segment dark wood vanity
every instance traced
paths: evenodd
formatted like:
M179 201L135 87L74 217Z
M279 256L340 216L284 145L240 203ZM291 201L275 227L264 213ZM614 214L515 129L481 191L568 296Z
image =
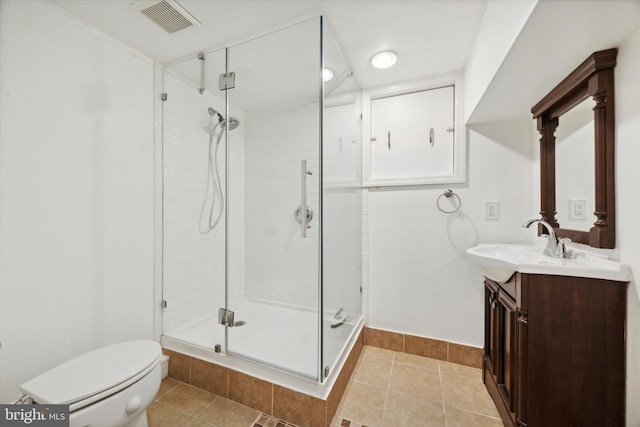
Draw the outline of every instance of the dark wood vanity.
M534 427L624 427L626 414L626 322L628 275L596 274L568 256L545 252L549 259L534 261L529 266L519 258L514 273L503 283L485 277L485 337L483 363L483 380L496 405L505 426ZM614 70L618 50L614 48L593 53L531 109L540 135L540 178L541 202L539 234L553 235L596 248L614 248L616 243L615 224L615 157ZM568 129L564 137L574 132L575 117L568 113L582 112L583 105L588 107L584 129L593 128L592 138L581 132L568 152L557 137L558 130ZM556 208L570 212L571 202L581 202L582 196L591 201L594 208L591 225L587 215L563 215L563 225L556 218ZM575 185L579 180L574 173L566 173L572 168L589 169L594 177L588 188ZM491 258L487 276L505 278L510 274L495 274L495 259ZM562 266L570 266L572 261L580 268L562 271ZM559 160L557 153L570 155ZM583 154L593 152L591 161ZM503 254L507 263L513 261Z
M483 364L483 379L497 407L505 426L554 427L625 427L626 366L625 334L627 282L591 278L515 272L505 284L485 279L485 342ZM614 48L593 53L531 109L540 135L541 217L555 232L556 236L569 238L575 242L599 248L615 248L615 241L614 70L618 50ZM595 180L591 196L594 201L593 223L590 228L579 230L563 228L556 218L557 186L567 182L556 182L557 172L572 167L593 168ZM593 150L595 164L570 164L556 160L556 132L569 111L587 100L593 111L593 137L576 146L577 150ZM565 180L571 180L574 176L563 174ZM559 209L569 208L563 201ZM539 235L547 231L539 226Z
M496 405L505 426L552 427L621 427L625 426L625 332L627 283L600 279L548 275L515 273L506 283L500 283L485 279L485 339L483 363L483 380Z

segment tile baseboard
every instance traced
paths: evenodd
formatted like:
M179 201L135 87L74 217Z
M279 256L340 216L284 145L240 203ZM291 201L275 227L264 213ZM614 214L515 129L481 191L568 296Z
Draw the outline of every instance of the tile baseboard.
M364 341L365 345L377 347L399 352L407 353L440 360L476 368L482 368L482 363L483 349L446 341L378 329L364 326Z
M265 415L277 418L302 427L327 427L331 424L364 345L364 327L360 332L326 400L304 394L270 382L262 380L217 364L164 348L162 352L170 357L169 368L169 377L224 397L260 411Z

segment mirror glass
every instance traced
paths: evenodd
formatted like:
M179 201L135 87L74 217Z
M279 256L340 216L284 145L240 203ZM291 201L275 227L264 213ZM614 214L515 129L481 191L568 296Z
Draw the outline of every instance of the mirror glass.
M559 124L555 134L556 138L555 146L556 160L556 201L557 219L561 228L584 231L589 231L596 219L594 212L595 179L594 172L595 160L594 137L594 115L593 111L594 101L589 97L559 117Z

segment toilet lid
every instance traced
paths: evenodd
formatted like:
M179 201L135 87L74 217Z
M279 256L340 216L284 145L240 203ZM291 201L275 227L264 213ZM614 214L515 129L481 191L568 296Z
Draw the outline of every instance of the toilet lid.
M119 390L119 386L134 377L154 367L161 358L161 349L158 343L148 340L137 340L124 342L100 348L74 358L44 373L21 386L21 392L30 395L37 403L64 404L71 404L113 388Z

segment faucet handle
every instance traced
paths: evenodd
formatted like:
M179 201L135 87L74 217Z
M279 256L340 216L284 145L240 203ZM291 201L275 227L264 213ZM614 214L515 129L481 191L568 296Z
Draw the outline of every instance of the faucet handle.
M570 250L568 250L566 244L571 242L572 241L568 238L564 237L559 239L556 248L556 256L560 258L572 258L574 253Z
M557 247L556 242L554 237L553 239L547 234L540 234L540 237L542 237L546 239L546 244L545 248L543 252L546 255L553 257L555 257L557 252Z

